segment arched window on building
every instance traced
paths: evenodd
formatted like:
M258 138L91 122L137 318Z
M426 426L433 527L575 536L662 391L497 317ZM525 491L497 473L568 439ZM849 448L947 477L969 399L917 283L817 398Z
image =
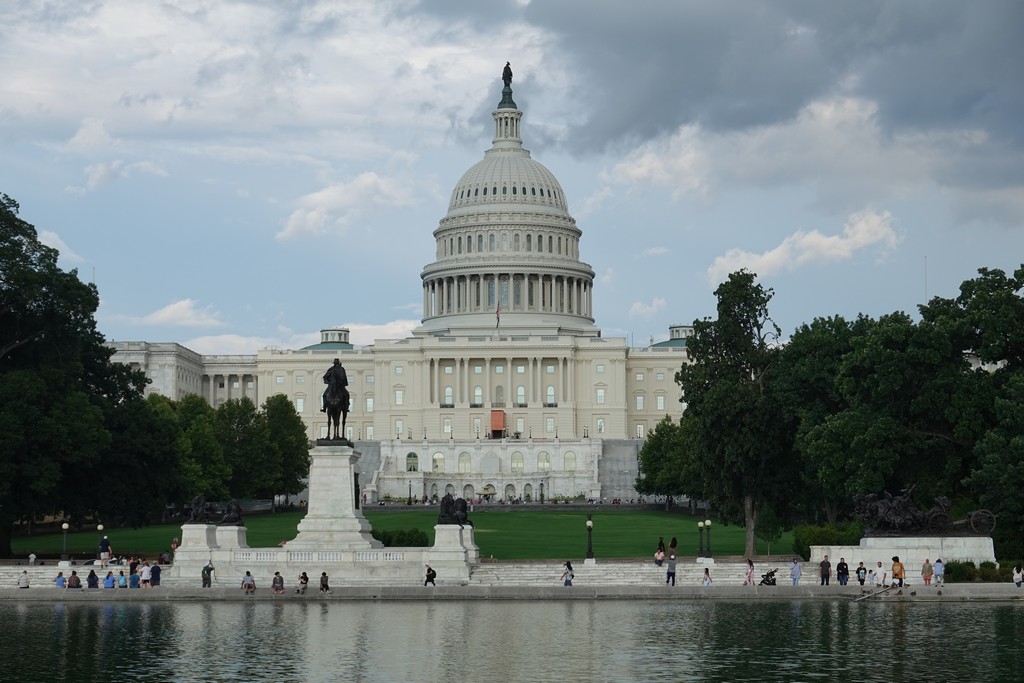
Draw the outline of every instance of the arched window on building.
M501 303L502 307L507 309L509 301L509 284L507 280L501 280Z
M524 467L524 461L523 454L518 451L511 454L511 473L515 476L522 476Z
M494 233L489 233L488 238L488 251L493 252L496 248L496 237Z
M521 308L522 304L522 296L521 292L522 288L522 282L519 278L513 280L513 306L516 308Z
M436 473L444 473L445 469L444 465L445 457L442 452L435 452L432 457L432 471Z
M520 236L518 232L513 235L513 250L518 252L520 249Z
M472 470L471 465L471 455L467 452L463 452L459 454L458 461L458 470L460 474L464 474L471 473Z
M537 251L539 252L543 252L543 236L539 234L538 233L537 240Z
M473 402L476 407L482 406L483 402L483 395L481 386L475 386L473 392Z
M454 404L453 395L453 388L450 386L444 386L444 404L450 406Z
M545 472L550 470L550 455L546 452L543 451L538 454L537 467L539 471L543 471Z
M516 387L516 402L520 408L526 405L525 388L522 384Z
M495 402L499 405L504 405L504 391L502 385L497 385L495 388Z
M418 461L418 457L416 453L411 452L406 455L406 472L416 472L419 470Z
M568 451L563 455L564 469L566 471L575 471L577 468L576 455L573 451Z
M483 235L481 232L477 237L477 252L482 252L483 250Z
M526 251L528 252L532 251L532 236L531 234L527 234L526 239Z
M487 284L488 307L494 309L496 301L495 284L494 280L493 279L488 279Z
M548 385L546 389L546 403L549 405L553 405L556 403L555 394L555 387L552 385Z

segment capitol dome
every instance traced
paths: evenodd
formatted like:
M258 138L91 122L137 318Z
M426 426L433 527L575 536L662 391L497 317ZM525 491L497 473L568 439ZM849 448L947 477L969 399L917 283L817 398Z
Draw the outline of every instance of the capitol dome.
M464 334L567 334L599 337L599 331L593 324L591 297L594 273L589 265L578 260L581 233L570 213L564 193L555 176L523 147L520 126L523 113L513 101L511 88L507 84L495 112L492 148L458 180L451 194L447 213L434 232L437 259L423 270L423 324L415 334L447 335Z

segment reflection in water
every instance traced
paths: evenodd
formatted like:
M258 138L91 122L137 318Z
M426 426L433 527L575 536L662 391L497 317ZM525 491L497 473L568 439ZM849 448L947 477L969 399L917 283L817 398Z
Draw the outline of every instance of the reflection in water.
M0 639L0 654L5 662L17 662L20 680L117 680L144 675L149 680L285 681L592 680L766 681L832 679L866 681L937 679L1020 680L1024 672L1020 650L1024 629L1024 610L1015 605L819 602L717 602L573 601L369 602L244 602L78 604L0 603L0 619L11 636Z

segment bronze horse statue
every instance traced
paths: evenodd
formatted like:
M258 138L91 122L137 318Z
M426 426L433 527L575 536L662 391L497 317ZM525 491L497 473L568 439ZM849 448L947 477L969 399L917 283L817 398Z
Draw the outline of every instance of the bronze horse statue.
M327 372L324 377L324 381L328 386L323 395L324 405L324 411L328 417L328 428L327 439L336 440L344 440L345 428L350 407L350 397L347 387L347 376L339 361L335 359L334 364Z

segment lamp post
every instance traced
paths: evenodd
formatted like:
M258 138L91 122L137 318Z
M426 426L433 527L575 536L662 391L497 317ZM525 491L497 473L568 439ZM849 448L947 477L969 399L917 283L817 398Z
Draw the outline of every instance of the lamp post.
M540 495L539 502L544 505L544 482L542 481L539 486L540 491Z
M706 557L711 558L713 557L711 547L711 529L712 523L710 519L706 519L704 523L707 531L707 552Z
M699 535L699 551L697 557L702 559L704 556L704 522L700 520L697 524Z
M64 522L61 526L63 533L63 547L61 559L65 561L68 559L67 550L67 534L70 527L68 523Z
M587 534L587 551L584 563L586 565L596 564L596 560L593 555L592 538L593 525L592 514L588 514L586 522Z
M102 562L102 553L99 549L102 544L104 525L101 522L96 528L98 535L98 541L97 548L98 556L101 560L101 566L105 566L105 563Z
M411 506L412 504L412 499L411 492L412 484L411 479L408 483L409 488L408 490L408 494L407 505Z

